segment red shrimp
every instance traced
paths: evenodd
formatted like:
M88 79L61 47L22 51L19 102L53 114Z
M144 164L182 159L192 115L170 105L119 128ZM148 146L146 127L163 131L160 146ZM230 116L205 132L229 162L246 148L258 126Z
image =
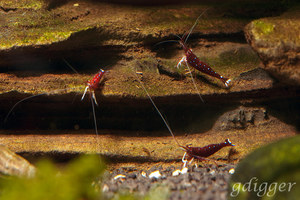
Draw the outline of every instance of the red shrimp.
M215 144L211 144L203 147L191 147L187 145L185 146L180 145L178 142L178 141L175 140L181 148L185 151L185 155L184 153L182 160L184 164L185 165L188 160L190 163L194 160L192 159L196 159L200 161L211 160L206 158L214 154L220 150L224 147L229 146L235 146L234 143L233 145L229 139L225 139L225 142ZM185 160L186 155L187 155L187 159ZM172 132L171 134L173 134ZM175 139L175 137L173 138Z
M207 64L201 61L200 60L192 51L192 49L188 48L182 37L179 43L182 45L182 46L184 50L185 54L179 62L178 61L177 68L182 64L180 63L185 62L187 66L190 66L199 71L204 73L221 80L227 88L231 80L231 79L223 77L216 72Z
M194 158L200 161L209 160L211 160L206 158L221 150L223 147L230 146L236 146L228 139L226 139L225 142L220 143L216 144L212 144L202 147L196 147L184 146L179 143L175 137L174 134L169 125L157 107L152 98L139 78L137 76L137 79L150 100L152 104L160 116L170 133L173 138L179 147L183 149L185 152L184 156L183 156L182 160L185 166L187 162L188 161L192 162ZM185 160L186 154L187 156L187 160ZM141 72L137 73L141 75Z
M93 99L95 103L98 107L98 105L95 94L95 90L99 89L101 81L103 81L103 75L109 71L105 71L102 69L100 69L98 73L94 75L94 76L91 80L87 81L87 85L84 92L82 97L81 100L83 100L88 89L89 89L90 96L92 107L94 121L95 127L96 135L98 135L97 123L96 118L95 109L93 101Z
M207 160L206 158L212 155L220 150L224 147L229 146L235 146L234 143L233 145L229 139L225 139L225 142L215 144L211 144L203 147L191 147L187 145L186 147L180 145L180 147L184 149L186 152L183 157L182 159L184 163L185 162L187 161L191 161L194 159L201 160L199 161ZM185 161L184 160L184 159L187 153L187 160Z
M100 70L91 80L87 81L87 85L85 89L84 93L81 99L82 100L83 100L88 89L89 89L93 112L94 121L96 134L98 135L97 125L96 120L94 104L94 101L97 106L98 104L95 95L95 90L100 88L100 84L103 79L104 74L108 72L109 71L103 71L105 70L101 69ZM12 112L16 106L22 102L35 97L43 95L47 95L49 93L41 93L43 94L39 94L27 97L21 100L14 104L14 105L9 111L4 120L4 122L5 124L9 116ZM63 60L72 70L78 74L79 74L64 58ZM66 90L64 89L57 89L59 90L54 90L57 91Z
M85 89L84 93L81 99L82 100L83 100L88 89L89 89L89 90L91 97L94 101L96 105L98 105L95 94L95 90L99 88L100 84L100 83L103 79L104 74L108 72L106 71L102 70L104 69L99 69L101 70L96 74L94 76L91 80L87 81L87 85Z
M188 65L199 71L204 73L221 80L227 88L231 80L231 79L223 77L212 69L209 65L203 62L193 53L192 49L189 49L186 45L182 38L179 43L182 45L185 54L178 63L177 65L177 69L181 64L183 62L185 62L188 67Z
M178 40L170 40L161 42L157 44L156 45L167 42L178 42L183 48L185 54L179 62L178 62L177 67L178 69L180 65L181 67L182 62L185 62L190 72L189 66L201 72L221 80L227 88L229 84L231 80L231 79L223 77L212 69L209 65L201 61L200 60L192 51L192 49L188 48L186 44L187 41L192 31L195 27L197 23L200 18L207 10L207 8L196 20L194 24L188 33L183 35L185 36L181 37L174 35L179 38L179 42ZM191 77L195 87L198 90L193 78L191 74ZM202 101L204 101L203 100L200 94L199 95L200 97Z

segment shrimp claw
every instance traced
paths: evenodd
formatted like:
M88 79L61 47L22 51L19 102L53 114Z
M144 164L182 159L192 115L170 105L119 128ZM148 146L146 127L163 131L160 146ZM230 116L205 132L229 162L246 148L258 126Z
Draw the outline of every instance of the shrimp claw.
M186 56L183 56L182 58L178 63L176 67L179 68L180 65L181 67L182 62L183 62L187 63Z

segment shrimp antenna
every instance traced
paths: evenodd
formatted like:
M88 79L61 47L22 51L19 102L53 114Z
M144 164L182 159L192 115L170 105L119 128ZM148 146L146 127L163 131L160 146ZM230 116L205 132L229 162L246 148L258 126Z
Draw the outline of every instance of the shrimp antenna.
M165 40L167 41L162 41L155 44L154 46L160 45L164 43L172 42L175 43L180 43L176 40Z
M196 90L199 97L204 104L204 101L202 97L196 84L194 79L190 68L186 62L186 65L189 71L193 84Z
M8 119L8 118L12 112L16 107L16 106L20 104L20 103L32 98L44 95L48 95L51 93L45 93L47 92L39 94L38 94L27 97L20 100L16 103L13 106L9 111L4 120L4 123L6 123ZM58 92L61 91L76 89L78 87L74 87L72 88L62 89L58 89L51 92L52 93Z
M179 39L179 40L183 40L181 39L183 38L175 34L171 34L173 35Z
M183 145L180 145L180 144L175 137L174 134L166 120L163 116L162 114L154 102L152 98L146 89L144 85L139 78L139 76L138 78L135 72L135 76L136 75L138 81L147 95L151 102L154 107L160 116L166 126L174 139L177 144L181 147Z
M191 33L195 27L197 25L198 21L208 9L211 9L209 8L206 9L199 15L194 24L190 30L184 41L186 43Z
M68 67L74 71L75 73L79 74L79 73L75 68L71 66L72 65L68 63L70 62L68 62L63 58L62 60L66 63Z
M96 119L95 108L94 104L93 99L94 98L90 97L92 106L93 115L95 128L96 135L98 136L97 122Z
M14 104L14 105L9 111L4 120L4 125L7 121L9 116L12 112L16 106L22 102L32 98L35 97L43 95L47 94L46 93L42 93L42 94L33 95L25 98L21 100Z
M25 98L21 100L14 104L14 105L9 111L4 120L4 125L7 122L8 118L17 105L21 103L22 102L27 100L38 96L46 95L49 93L43 93L41 94L33 95ZM79 74L77 70L74 68L63 58L63 60L70 68L71 69L76 73ZM59 90L54 90L57 91L62 91L66 89L57 89ZM73 89L75 88L70 88Z

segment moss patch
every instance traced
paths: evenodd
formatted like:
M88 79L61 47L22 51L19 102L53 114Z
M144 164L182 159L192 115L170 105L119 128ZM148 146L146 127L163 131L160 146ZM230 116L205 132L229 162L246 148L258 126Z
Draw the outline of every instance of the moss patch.
M251 22L250 26L247 26L246 30L251 31L255 39L259 41L259 39L264 40L264 41L270 43L268 44L279 45L283 42L287 45L294 44L297 46L300 46L300 39L299 34L300 30L299 17L299 6L298 9L298 13L293 10L284 14L284 15L277 17L269 18L265 18L257 20Z
M42 8L44 4L43 5L43 0L2 0L0 3L0 7L4 8L5 9L33 9L35 10L40 9Z
M0 40L1 45L0 49L8 49L12 47L35 45L46 45L62 41L68 39L72 33L83 31L93 28L103 30L107 33L105 40L113 40L109 43L116 45L120 44L125 45L129 45L133 42L152 42L156 38L167 37L173 34L182 34L191 28L197 18L207 7L202 5L193 5L165 7L136 7L121 5L116 6L111 4L83 2L76 7L71 3L66 3L49 11L44 9L41 1L22 1L24 5L31 5L36 9L32 10L25 10L24 6L19 5L19 9L13 12L6 13L2 18L3 22L0 26L3 37ZM195 28L194 33L200 32L205 34L214 33L235 33L241 31L248 20L242 20L234 18L225 18L217 16L212 12L201 18ZM12 5L11 1L6 1L3 5L7 6ZM40 6L33 6L34 3ZM91 38L91 42L96 42ZM101 31L97 34L102 34Z
M19 12L13 13L9 13L10 17L6 19L7 23L2 23L0 26L1 30L6 30L2 37L0 39L1 44L0 49L8 49L12 47L31 46L42 45L46 45L58 42L63 41L69 38L73 33L89 29L91 27L81 24L67 23L65 20L50 12L45 10L36 11L28 12L28 14L23 15Z
M265 34L269 34L273 32L274 30L274 25L270 23L258 20L253 22L254 27L257 31L258 33Z
M285 186L289 182L295 183L300 180L300 176L298 168L300 161L299 157L300 149L299 143L300 139L299 135L291 138L285 139L263 147L256 150L248 156L237 166L236 171L232 177L229 189L230 193L235 194L235 198L229 198L232 199L249 199L248 196L254 199L258 196L263 198L272 197L275 199L285 199L286 195L292 198L297 198L299 195L299 190L296 189L296 185L292 190L284 190L274 191L274 186L272 190L270 185L276 183L275 190L277 185L279 186L282 182ZM243 186L243 185L247 188L252 188L249 190L243 190L246 194L238 193L242 191L232 190L231 188L238 185ZM251 190L257 186L258 190ZM265 190L260 189L265 185Z
M52 162L45 160L38 162L37 167L38 172L35 177L29 178L20 178L16 177L2 178L0 180L1 199L6 200L13 200L22 199L26 200L49 199L65 200L68 199L87 199L91 200L95 199L99 199L101 192L97 191L95 187L95 179L104 173L105 166L98 156L85 155L67 165L64 170L60 170Z

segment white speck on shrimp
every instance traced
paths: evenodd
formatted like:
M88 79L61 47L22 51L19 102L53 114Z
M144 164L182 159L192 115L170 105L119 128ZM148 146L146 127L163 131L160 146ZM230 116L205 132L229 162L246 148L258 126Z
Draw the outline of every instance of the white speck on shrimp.
M149 174L149 178L152 179L153 178L157 179L161 177L161 173L157 170L158 171L155 171Z
M144 172L141 172L141 174L143 177L147 177L147 176L146 172L142 171Z
M209 173L209 174L214 175L216 174L216 171L215 170L211 170Z
M181 170L177 169L178 170L173 171L172 176L177 176L181 174Z
M188 172L188 168L187 167L184 167L183 169L182 167L181 174L186 174Z
M116 180L121 179L122 180L126 178L126 176L122 174L119 174L117 175L112 179Z

